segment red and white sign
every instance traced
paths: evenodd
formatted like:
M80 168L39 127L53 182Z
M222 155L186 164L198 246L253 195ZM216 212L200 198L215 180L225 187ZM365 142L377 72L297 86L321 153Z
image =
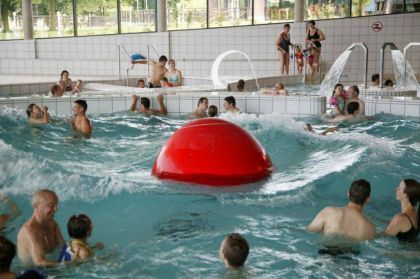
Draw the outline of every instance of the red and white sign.
M382 30L383 26L383 24L379 21L375 21L377 22L372 23L372 29L374 32L378 32Z

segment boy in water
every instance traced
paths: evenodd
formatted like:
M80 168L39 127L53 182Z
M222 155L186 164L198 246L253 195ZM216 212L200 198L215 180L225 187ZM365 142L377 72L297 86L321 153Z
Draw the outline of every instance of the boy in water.
M222 241L220 249L220 257L224 262L227 268L235 270L243 266L246 260L249 253L249 246L245 238L243 238L240 234L236 233L231 233Z
M218 110L217 106L213 105L210 105L208 109L208 113L209 117L217 117L218 113Z

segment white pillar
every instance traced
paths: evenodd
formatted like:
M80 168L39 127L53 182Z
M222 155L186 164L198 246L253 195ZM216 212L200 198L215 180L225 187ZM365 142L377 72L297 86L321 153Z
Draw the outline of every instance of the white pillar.
M303 22L304 20L304 0L295 0L294 9L294 22Z
M157 32L166 32L167 30L167 5L166 0L157 0Z
M32 0L24 0L22 1L23 19L23 23L24 39L27 40L32 40L33 38L33 23L32 14L33 16L32 7Z

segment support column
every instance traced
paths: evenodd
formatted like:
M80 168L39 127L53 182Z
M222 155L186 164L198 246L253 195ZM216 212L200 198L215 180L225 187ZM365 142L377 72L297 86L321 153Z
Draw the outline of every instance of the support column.
M166 0L157 0L157 9L156 13L157 17L157 32L166 32L167 30L167 5Z
M295 0L294 9L294 22L303 22L304 20L304 0Z
M23 23L24 39L27 40L32 40L33 38L33 23L32 0L22 0Z

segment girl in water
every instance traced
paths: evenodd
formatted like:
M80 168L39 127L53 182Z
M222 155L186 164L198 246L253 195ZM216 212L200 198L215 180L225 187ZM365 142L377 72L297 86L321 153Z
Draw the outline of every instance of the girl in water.
M333 92L328 101L328 103L334 107L333 110L333 115L338 115L343 114L345 105L346 92L344 91L343 86L342 84L335 84Z

